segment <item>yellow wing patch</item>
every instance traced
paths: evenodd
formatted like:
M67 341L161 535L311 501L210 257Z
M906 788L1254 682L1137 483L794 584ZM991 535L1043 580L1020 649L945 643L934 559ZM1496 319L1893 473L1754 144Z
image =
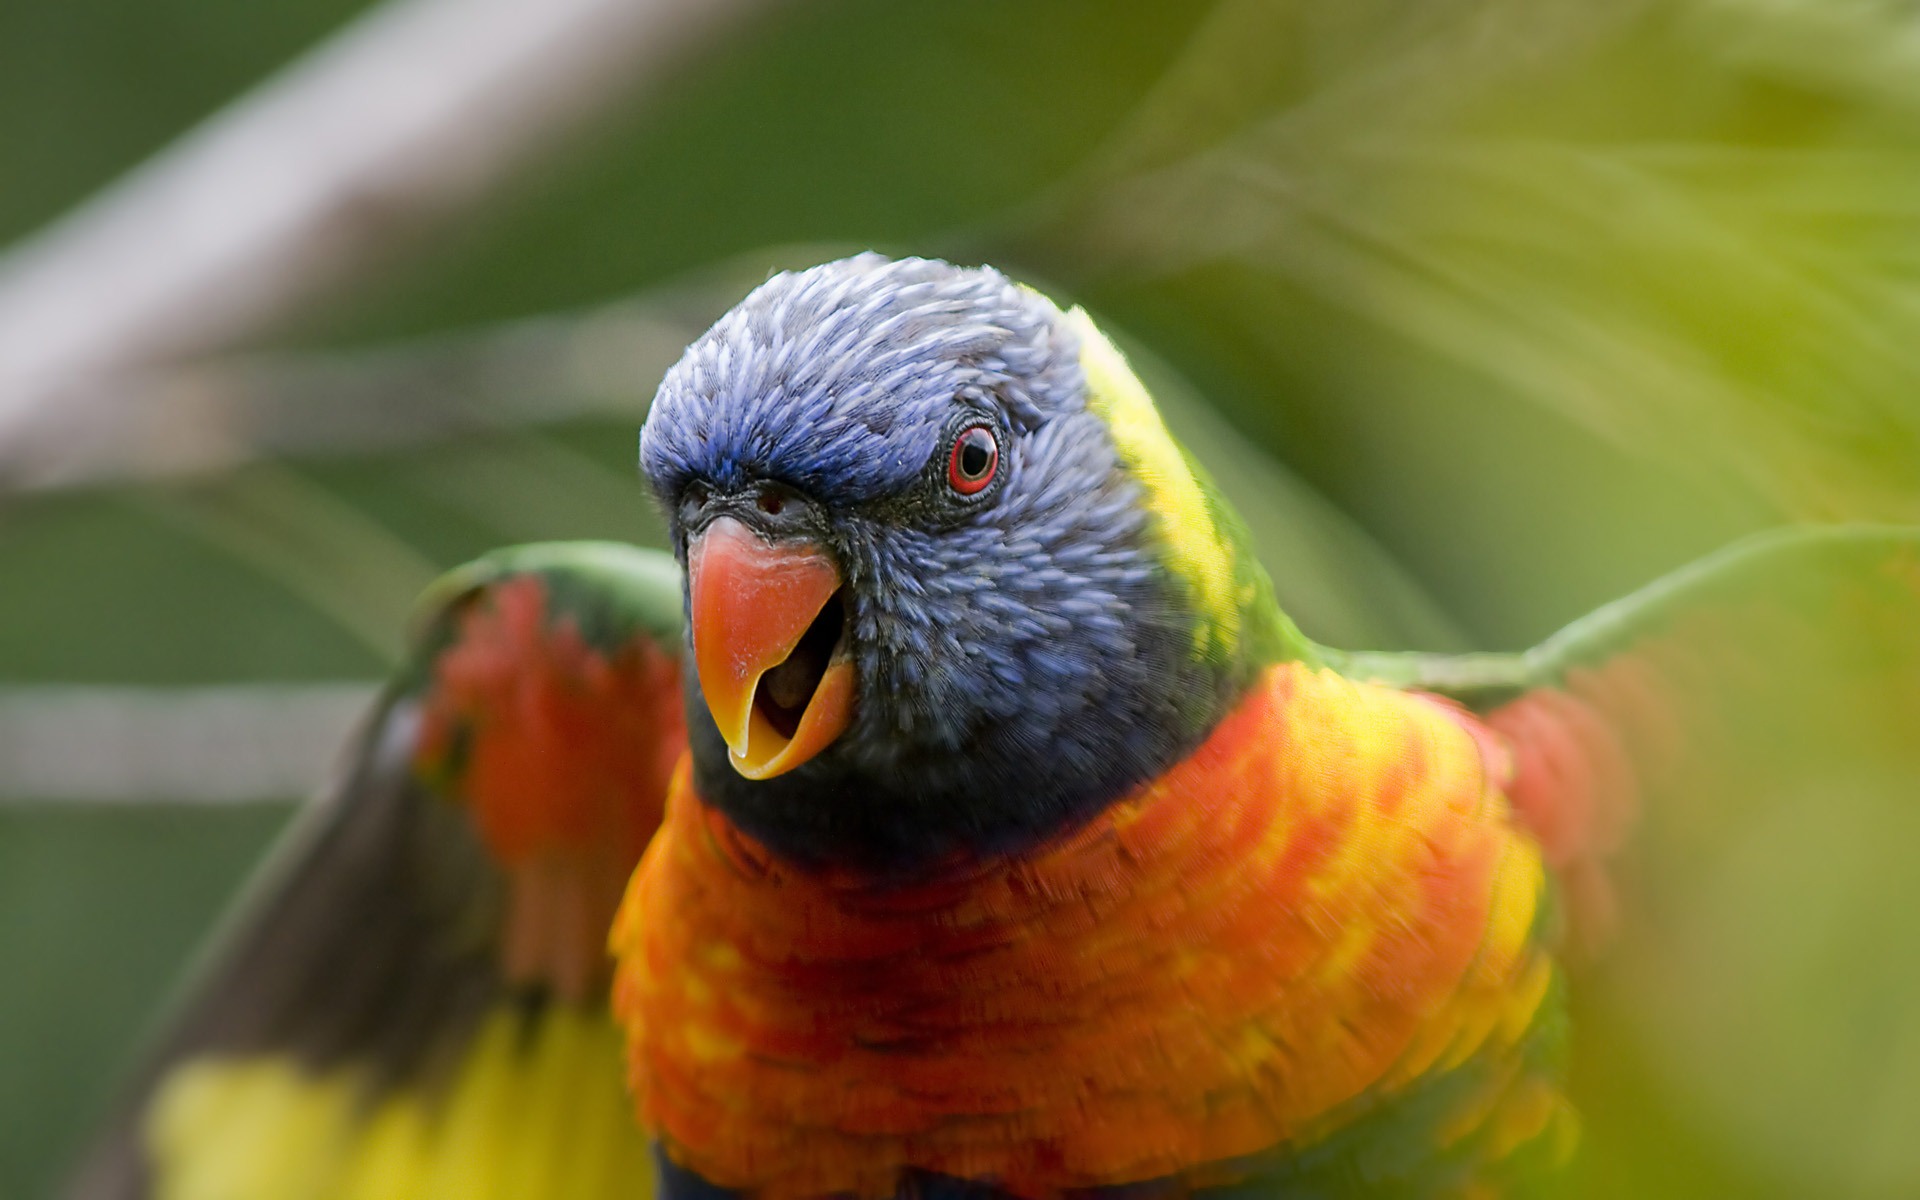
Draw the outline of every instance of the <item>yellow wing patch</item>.
M502 1009L484 1021L455 1077L430 1097L412 1089L380 1094L359 1067L314 1074L283 1055L193 1058L177 1068L161 1088L144 1130L153 1171L155 1200L417 1200L446 1197L464 1200L650 1200L655 1188L647 1140L634 1124L621 1076L623 1059L619 1038L607 1016L557 1009L543 1013L532 1028L520 1014Z
M1195 654L1231 653L1239 637L1242 605L1253 598L1236 593L1235 552L1215 522L1207 492L1180 447L1166 428L1150 396L1117 347L1101 332L1084 310L1076 307L1067 315L1082 338L1081 360L1092 410L1105 422L1120 454L1147 492L1147 503L1161 524L1170 568L1187 583L1202 619L1195 632Z

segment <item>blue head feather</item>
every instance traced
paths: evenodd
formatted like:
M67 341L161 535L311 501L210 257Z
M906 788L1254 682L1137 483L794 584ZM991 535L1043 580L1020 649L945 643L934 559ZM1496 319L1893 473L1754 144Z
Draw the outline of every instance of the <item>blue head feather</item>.
M1012 851L1070 826L1183 756L1221 713L1245 677L1193 655L1194 615L1160 558L1140 489L1087 400L1077 332L1052 303L991 270L865 255L770 279L696 341L664 379L641 439L641 465L668 510L681 555L687 538L678 518L690 488L727 491L775 484L806 500L807 534L836 556L847 588L847 647L857 669L858 703L853 725L824 753L788 774L756 783L735 775L703 703L688 706L701 794L775 851L798 860L908 869L935 857ZM984 421L997 431L1002 459L993 487L961 497L946 484L947 452L958 429Z
M642 466L657 488L668 489L696 475L725 488L755 477L778 479L829 505L853 505L895 495L915 482L957 405L1000 416L1023 432L1084 405L1075 338L1052 318L1059 314L992 270L964 271L919 258L895 262L870 254L770 279L693 343L665 380L642 436Z

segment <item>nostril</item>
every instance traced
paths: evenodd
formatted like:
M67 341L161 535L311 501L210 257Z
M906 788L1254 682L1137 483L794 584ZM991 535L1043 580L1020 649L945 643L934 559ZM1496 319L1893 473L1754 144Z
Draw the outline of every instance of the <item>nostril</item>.
M710 488L696 481L683 489L678 505L680 519L690 524L695 524L700 521L711 498Z
M780 515L785 505L784 499L779 494L771 492L762 492L757 499L757 507L763 512L769 515Z

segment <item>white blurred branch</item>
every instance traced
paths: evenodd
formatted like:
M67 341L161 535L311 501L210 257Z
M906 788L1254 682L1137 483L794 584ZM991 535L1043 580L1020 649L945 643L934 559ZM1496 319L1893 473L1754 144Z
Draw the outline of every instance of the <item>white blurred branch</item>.
M698 307L683 317L655 305L621 304L574 316L529 319L409 344L336 354L274 354L218 358L126 376L72 392L39 413L21 438L0 444L0 494L210 476L263 460L374 453L430 444L481 433L601 416L640 421L661 375L713 315Z
M69 392L119 373L242 344L409 247L436 222L482 198L583 119L660 77L727 23L768 5L767 0L390 0L44 232L0 258L0 448L11 444L43 409Z
M231 803L306 796L324 782L348 735L376 694L374 684L319 683L176 688L55 686L0 688L0 800L99 803L153 802Z

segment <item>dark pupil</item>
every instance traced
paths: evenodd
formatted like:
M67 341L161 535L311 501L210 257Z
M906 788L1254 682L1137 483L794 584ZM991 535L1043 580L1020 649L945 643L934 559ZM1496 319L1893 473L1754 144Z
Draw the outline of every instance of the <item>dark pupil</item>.
M977 430L966 435L963 440L959 462L961 473L968 478L978 478L988 470L991 462L991 452L986 435Z

